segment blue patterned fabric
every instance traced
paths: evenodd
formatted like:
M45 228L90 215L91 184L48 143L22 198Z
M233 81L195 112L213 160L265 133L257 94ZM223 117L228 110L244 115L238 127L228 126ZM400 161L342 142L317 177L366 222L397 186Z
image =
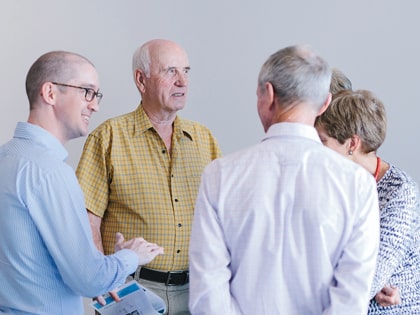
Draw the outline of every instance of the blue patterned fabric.
M20 122L15 129L14 137L0 148L0 314L27 315L79 315L84 313L82 296L92 297L106 292L124 283L126 276L136 270L138 263L138 256L132 251L124 249L110 256L104 256L95 246L85 207L83 194L73 170L65 161L67 154L65 147L51 133L36 125Z
M387 307L380 307L373 298L371 301L368 314L411 314L420 314L420 252L419 193L417 184L403 171L390 164L390 168L378 183L378 191L380 211L380 245L377 269L372 287L371 298L385 285L389 284L397 286L400 291L402 303L398 305Z

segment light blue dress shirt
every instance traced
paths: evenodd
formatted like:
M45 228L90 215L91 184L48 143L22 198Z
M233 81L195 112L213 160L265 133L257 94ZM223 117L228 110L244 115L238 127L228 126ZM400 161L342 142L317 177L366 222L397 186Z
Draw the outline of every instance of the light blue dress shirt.
M320 315L367 314L370 289L375 269L379 240L379 217L378 198L374 177L361 167L322 145L314 127L293 123L280 123L271 126L262 142L252 147L213 161L204 171L195 210L190 247L190 308L193 315L214 314L244 315L251 314Z
M85 207L83 195L73 170L65 161L68 153L58 139L42 128L28 123L17 123L14 138L0 148L0 313L13 314L55 314L83 314L82 296L93 297L104 293L124 283L126 276L135 271L138 263L138 256L132 250L122 250L111 256L105 256L95 248Z

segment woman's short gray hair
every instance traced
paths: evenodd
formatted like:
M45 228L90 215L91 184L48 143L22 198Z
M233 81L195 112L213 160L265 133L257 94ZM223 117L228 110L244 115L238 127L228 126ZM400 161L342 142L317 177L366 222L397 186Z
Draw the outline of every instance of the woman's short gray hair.
M355 135L359 136L362 142L362 150L366 153L377 151L385 139L387 127L387 119L384 105L381 100L368 90L358 90L354 91L348 90L344 90L337 93L329 106L323 114L316 118L315 127L323 127L328 136L332 137L342 144L348 139Z

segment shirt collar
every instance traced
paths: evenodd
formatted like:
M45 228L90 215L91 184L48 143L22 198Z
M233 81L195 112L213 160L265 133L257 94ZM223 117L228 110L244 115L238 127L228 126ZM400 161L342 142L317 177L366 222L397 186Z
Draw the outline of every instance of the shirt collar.
M44 147L48 151L53 152L61 160L65 161L68 156L68 152L63 145L58 139L45 129L39 126L30 123L24 122L18 122L18 123L15 129L14 138L26 139L32 141L38 145Z
M180 137L184 135L193 140L193 128L192 124L188 123L188 121L182 119L176 116L174 123L174 132L176 137ZM151 122L140 103L140 104L136 110L136 117L135 121L139 122L138 126L139 130L138 131L142 133L152 128L154 128Z
M311 126L305 124L297 123L283 122L281 123L277 123L270 126L265 135L262 141L275 137L282 136L294 136L307 138L314 141L321 143L319 136L315 128Z

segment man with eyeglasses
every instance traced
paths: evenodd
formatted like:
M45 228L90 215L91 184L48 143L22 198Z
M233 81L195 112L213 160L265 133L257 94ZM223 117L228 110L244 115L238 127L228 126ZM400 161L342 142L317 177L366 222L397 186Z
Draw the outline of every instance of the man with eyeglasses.
M167 303L169 314L188 314L189 274L188 252L191 224L201 173L205 166L221 154L216 140L208 129L201 124L180 118L176 113L184 108L187 96L190 66L185 50L176 43L166 40L151 40L137 49L133 57L133 77L141 96L141 104L132 112L106 121L89 135L76 172L86 197L86 204L97 246L106 253L113 252L112 235L118 230L128 237L142 236L165 247L165 254L156 258L152 263L137 270L133 275L141 284L160 295Z
M98 104L99 104L103 96L103 94L98 91L96 91L92 88L91 88L76 86L68 84L53 82L51 82L52 84L66 87L70 87L80 89L85 91L85 100L91 103L96 96L97 100Z
M65 161L68 154L64 146L67 141L87 134L90 116L97 110L102 95L99 91L98 75L92 63L80 55L62 51L53 51L40 56L31 67L26 77L26 90L30 105L28 122L18 122L13 139L0 147L0 240L0 313L49 315L54 314L82 315L84 311L82 296L94 297L111 290L124 283L127 276L136 270L138 266L149 262L156 256L163 253L164 249L139 237L125 242L122 234L114 234L115 254L104 256L95 246L85 209L84 198L73 169Z

